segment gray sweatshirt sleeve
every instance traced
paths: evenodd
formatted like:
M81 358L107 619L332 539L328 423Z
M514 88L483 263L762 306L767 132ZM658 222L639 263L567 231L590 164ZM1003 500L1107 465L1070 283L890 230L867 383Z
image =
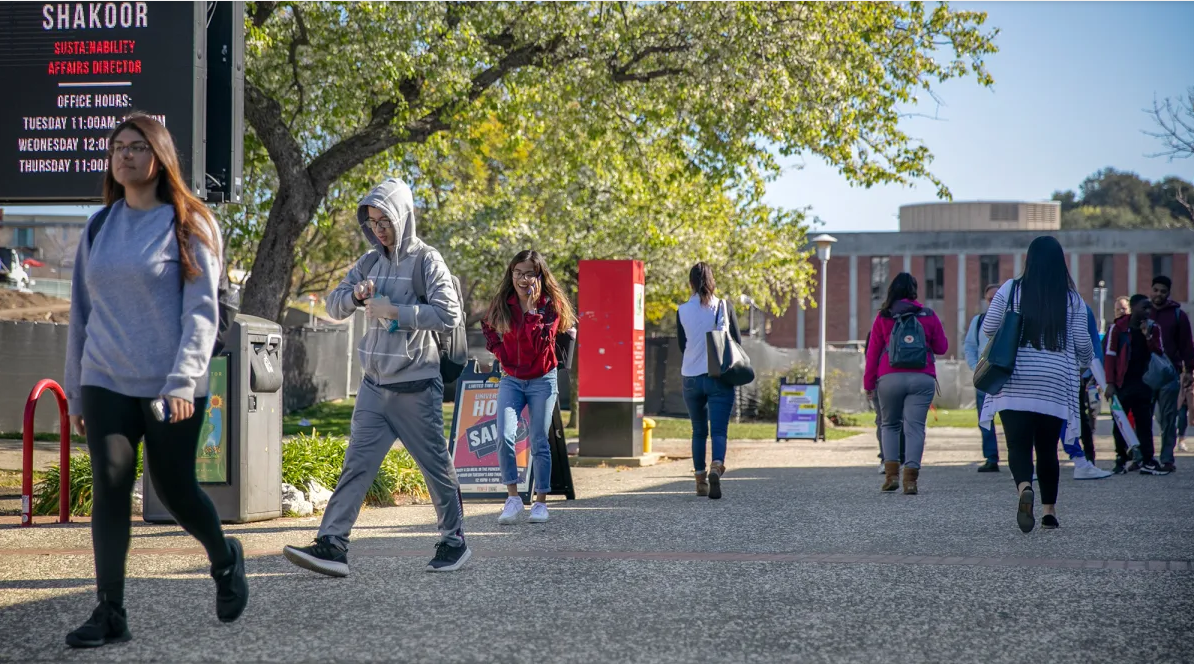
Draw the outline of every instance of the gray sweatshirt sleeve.
M85 228L78 247L72 272L70 314L64 378L64 389L68 402L68 411L70 415L82 415L81 390L82 357L86 340L86 328L91 309L89 293L85 278L85 270L90 247L88 239L89 233ZM87 228L95 221L93 217Z
M354 314L361 303L354 298L353 291L356 285L365 278L360 268L365 256L361 256L337 286L325 299L325 305L328 316L335 321L345 320Z
M217 290L222 267L219 258L223 252L212 253L200 241L191 241L191 250L202 272L193 279L184 281L182 289L181 316L181 336L174 363L161 394L176 397L194 402L196 381L207 374L211 355L218 331L218 315ZM217 249L220 236L216 233Z
M450 271L442 257L437 251L429 251L424 262L424 276L427 304L398 305L398 323L400 328L408 330L445 331L453 329L460 324L463 314L455 290Z

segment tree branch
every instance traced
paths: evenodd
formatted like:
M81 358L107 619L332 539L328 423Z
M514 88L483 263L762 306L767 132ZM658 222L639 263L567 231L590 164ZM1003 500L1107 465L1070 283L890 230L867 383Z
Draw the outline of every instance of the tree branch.
M1144 133L1160 140L1165 144L1166 150L1149 156L1154 157L1167 157L1171 160L1194 157L1194 88L1190 88L1187 95L1188 108L1173 99L1166 98L1163 103L1154 100L1153 109L1145 109L1161 131Z
M272 15L277 7L278 3L270 1L256 2L253 14L253 26L260 29Z
M293 78L291 87L298 89L298 102L293 116L287 125L288 129L292 128L299 115L305 107L305 89L300 80L299 66L297 60L297 53L299 45L310 45L309 39L302 12L296 5L293 9L298 33L292 39L288 49L288 60L291 65Z
M304 166L306 162L301 148L283 121L280 104L251 82L246 81L244 100L246 117L264 146L278 173L280 181L306 180L309 176Z

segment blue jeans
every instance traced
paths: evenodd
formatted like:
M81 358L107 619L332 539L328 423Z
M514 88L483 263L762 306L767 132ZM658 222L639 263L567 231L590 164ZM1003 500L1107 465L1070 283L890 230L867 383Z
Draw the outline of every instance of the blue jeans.
M712 431L713 462L724 462L726 457L729 420L733 406L734 388L718 380L704 374L700 376L683 376L683 393L692 425L692 449L694 469L697 473L706 471L706 441Z
M553 369L540 378L525 380L506 375L500 379L498 395L498 429L502 437L498 450L499 465L503 484L517 484L519 477L516 450L520 415L525 407L529 406L530 413L529 438L533 461L534 491L545 495L551 489L551 452L549 440L549 433L558 393L557 371Z
M985 459L992 463L998 463L999 459L999 451L998 442L994 428L988 429L979 426L982 437L982 452ZM986 395L980 391L976 391L976 408L980 415L984 404Z

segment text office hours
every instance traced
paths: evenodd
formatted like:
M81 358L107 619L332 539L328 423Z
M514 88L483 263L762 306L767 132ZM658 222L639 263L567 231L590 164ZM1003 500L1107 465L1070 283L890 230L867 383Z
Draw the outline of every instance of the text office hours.
M129 112L140 111L155 116L170 129L194 190L203 191L203 109L206 78L205 47L206 3L140 2L24 3L3 2L0 11L0 89L19 92L0 105L0 201L93 201L101 194L98 174L106 170L107 135Z
M918 280L921 301L937 313L951 342L949 357L961 357L963 340L971 319L978 312L986 285L1003 283L1021 272L1024 254L990 254L956 253L943 255L906 254L890 256L837 255L828 263L828 283L827 336L830 344L865 340L874 317L881 305L892 277L902 271L908 271ZM1098 281L1103 281L1108 289L1104 315L1110 321L1114 297L1120 295L1148 291L1154 275L1163 274L1174 280L1172 297L1179 302L1192 301L1194 252L1179 252L1171 254L1135 253L1102 254L1076 253L1068 255L1069 269L1083 297L1099 315L1095 291ZM768 342L778 347L815 348L818 344L818 312L812 306L806 311L793 303L785 315L774 320L767 335ZM820 262L813 261L815 280L819 280Z

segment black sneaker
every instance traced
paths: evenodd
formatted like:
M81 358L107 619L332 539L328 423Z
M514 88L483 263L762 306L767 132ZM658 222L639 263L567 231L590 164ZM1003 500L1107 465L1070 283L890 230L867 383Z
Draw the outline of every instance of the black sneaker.
M346 549L330 536L315 539L311 545L304 547L285 546L282 553L289 561L298 566L315 572L335 577L346 577L349 572Z
M1123 462L1118 460L1112 471L1113 474L1126 474L1127 471Z
M132 637L127 625L127 613L123 607L101 599L88 621L78 628L67 635L65 640L67 645L73 648L89 648L102 646L106 644L124 642L129 641Z
M1140 474L1155 475L1166 475L1172 472L1162 467L1154 458L1143 462L1139 470Z
M458 570L471 558L471 551L466 544L454 546L442 541L436 545L436 554L425 569L430 572L449 572Z
M1174 462L1167 462L1169 463L1162 464L1161 468L1167 473L1172 473L1176 471L1176 467Z
M1035 526L1034 507L1034 501L1035 495L1033 489L1030 487L1023 490L1020 494L1018 502L1017 517L1017 522L1022 532L1027 533L1031 532Z
M1142 467L1142 463L1139 461L1134 461L1127 467L1127 472L1136 472L1140 471Z
M245 559L243 547L237 538L228 537L227 542L234 558L232 563L219 570L213 569L212 576L217 586L216 608L218 617L221 622L233 622L243 613L249 598L249 591L245 568Z
M1041 525L1042 529L1055 529L1059 528L1059 522L1055 516L1051 514L1045 514L1041 520Z
M987 461L978 467L977 472L984 473L996 472L1000 472L1000 468L996 462Z

